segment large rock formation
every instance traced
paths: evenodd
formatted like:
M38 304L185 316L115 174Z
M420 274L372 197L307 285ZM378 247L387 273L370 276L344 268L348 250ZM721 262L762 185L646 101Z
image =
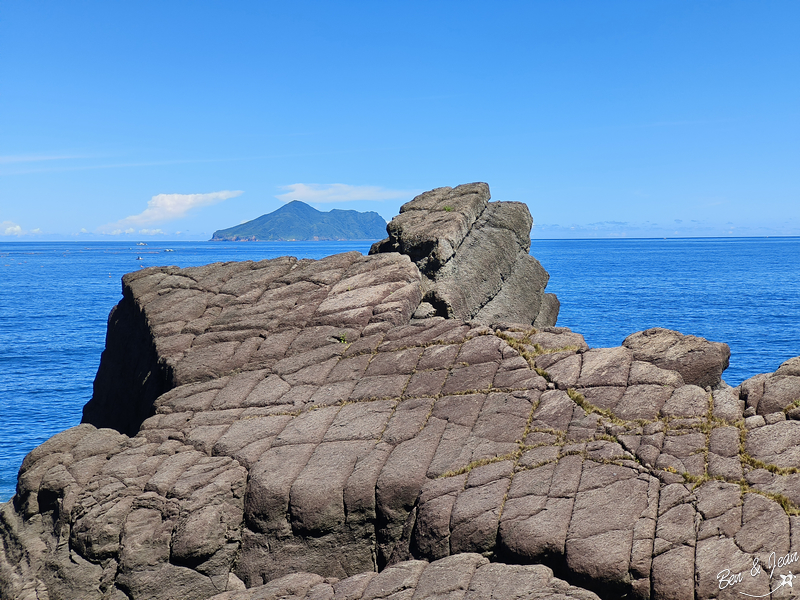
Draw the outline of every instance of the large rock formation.
M715 386L720 383L723 371L729 366L730 349L726 344L713 342L694 336L684 336L678 332L660 328L654 328L629 335L623 342L623 346L632 350L635 359L650 362L661 368L674 370L681 374L685 382L702 387Z
M373 245L370 254L385 252L399 252L409 256L423 275L424 299L432 314L465 320L475 320L488 325L501 321L532 324L538 327L555 326L560 304L555 295L543 292L550 276L530 253L530 233L533 221L526 205L518 202L490 202L489 186L483 182L451 187L438 188L420 195L401 207L400 214L387 225L388 238Z
M25 457L13 501L0 506L0 598L71 599L461 598L739 598L742 593L788 598L792 554L800 544L800 422L793 390L800 373L797 358L738 387L698 385L716 379L727 361L726 349L669 331L644 332L617 348L589 349L581 336L564 328L484 323L439 317L414 318L428 284L409 255L347 253L316 261L287 258L184 269L150 268L123 277L123 299L113 313L93 398L80 425L55 436Z

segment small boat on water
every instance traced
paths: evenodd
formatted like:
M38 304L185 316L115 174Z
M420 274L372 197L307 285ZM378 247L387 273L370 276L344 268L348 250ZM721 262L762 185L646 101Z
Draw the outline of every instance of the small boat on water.
M165 252L174 252L174 249L173 249L168 248L163 251Z
M137 256L136 260L143 260L141 256Z

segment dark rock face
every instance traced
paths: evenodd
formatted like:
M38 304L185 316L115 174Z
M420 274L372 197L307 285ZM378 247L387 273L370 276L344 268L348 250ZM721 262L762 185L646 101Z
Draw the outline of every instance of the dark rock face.
M425 280L408 255L347 253L316 261L287 258L185 269L151 268L125 276L123 300L112 315L94 397L83 424L56 435L25 457L14 500L0 507L0 598L76 600L330 598L732 598L769 593L791 566L750 576L754 556L764 565L797 549L800 505L800 423L793 415L800 358L785 362L775 374L756 376L735 390L720 382L704 390L722 369L718 345L665 330L635 334L618 348L590 349L580 334L561 328L499 322L492 326L441 317L418 318ZM721 587L720 574L744 573L741 583ZM141 421L136 431L113 414Z
M172 371L159 355L149 323L129 286L123 286L123 300L113 308L109 316L105 350L102 355L100 367L94 381L92 399L83 408L83 422L89 422L98 427L112 428L131 436L135 435L144 420L151 415L152 405L156 398L173 387Z
M424 300L433 306L439 316L491 324L501 321L532 324L543 327L555 325L559 308L556 295L543 293L550 277L536 259L530 256L530 232L533 221L526 205L518 202L490 202L489 186L483 182L451 187L438 188L420 195L401 207L400 214L387 225L388 238L373 245L370 254L385 252L399 252L409 256L423 274Z

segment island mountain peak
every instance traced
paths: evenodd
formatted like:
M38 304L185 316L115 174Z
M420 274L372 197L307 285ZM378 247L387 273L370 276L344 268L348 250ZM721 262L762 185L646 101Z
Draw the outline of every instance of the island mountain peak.
M386 222L375 212L360 212L353 210L340 210L336 209L326 212L320 211L299 200L294 200L272 212L242 224L215 232L211 241L288 241L380 239L386 235Z

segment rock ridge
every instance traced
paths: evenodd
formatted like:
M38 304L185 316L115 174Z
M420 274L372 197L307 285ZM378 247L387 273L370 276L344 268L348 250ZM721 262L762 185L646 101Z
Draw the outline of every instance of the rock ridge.
M489 186L485 183L473 183L454 187L442 187L423 193L401 207L400 214L387 225L388 238L374 244L369 253L398 252L408 255L421 271L427 312L420 316L436 315L464 320L474 320L488 325L500 321L532 324L542 327L555 326L559 308L557 296L543 292L550 276L530 253L530 233L533 221L527 206L519 202L490 202Z

